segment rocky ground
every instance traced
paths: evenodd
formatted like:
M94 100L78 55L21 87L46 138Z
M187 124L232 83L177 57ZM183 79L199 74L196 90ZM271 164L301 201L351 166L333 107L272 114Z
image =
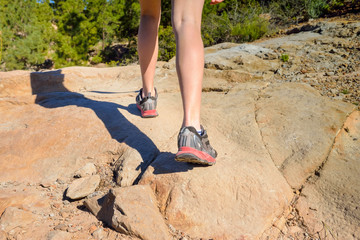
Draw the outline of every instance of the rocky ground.
M210 168L174 162L177 133L182 120L181 103L174 62L157 64L156 85L159 92L159 118L142 120L133 102L141 83L138 66L110 68L87 68L73 67L53 71L33 73L22 71L0 73L0 240L13 239L254 239L360 239L360 211L359 207L360 185L358 180L360 165L360 79L359 74L360 22L356 14L349 18L323 19L292 27L282 32L275 38L263 39L251 44L221 44L206 49L202 120L209 133L211 143L219 152L218 163Z

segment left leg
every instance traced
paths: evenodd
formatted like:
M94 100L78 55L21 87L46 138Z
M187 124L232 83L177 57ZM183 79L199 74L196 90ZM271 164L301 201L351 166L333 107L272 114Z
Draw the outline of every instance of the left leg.
M141 112L141 117L155 117L159 115L156 110L157 100L157 94L154 85L154 80L155 70L158 54L158 30L160 21L161 7L161 0L140 0L141 14L138 38L138 52L142 78L142 84L143 86L139 94L136 98L137 106Z
M139 30L138 37L138 52L142 78L143 88L143 94L146 96L149 92L153 96L155 96L154 85L154 80L155 70L158 54L158 30L160 21L161 11L161 0L140 0L141 10L141 14Z

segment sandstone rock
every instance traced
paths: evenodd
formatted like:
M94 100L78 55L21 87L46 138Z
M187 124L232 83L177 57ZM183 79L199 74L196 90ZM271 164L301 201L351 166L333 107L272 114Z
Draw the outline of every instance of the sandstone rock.
M174 154L161 153L149 167L138 184L150 184L157 197L161 212L175 228L193 237L209 239L239 239L243 238L254 239L259 238L263 231L271 226L273 219L281 214L289 203L292 197L292 192L285 180L274 165L262 142L261 136L255 118L255 104L258 92L265 84L244 84L232 89L226 94L204 93L203 98L203 112L205 116L212 116L202 120L210 135L211 144L219 151L219 156L215 165L209 168L174 161Z
M223 70L244 70L253 73L270 71L278 68L279 64L278 60L274 61L270 61L267 59L277 59L276 55L273 50L249 44L242 44L229 48L216 50L211 53L205 54L205 67L214 69Z
M0 189L0 217L6 208L11 207L15 207L29 211L32 210L39 208L44 208L49 205L49 199L41 196L41 192L39 191L31 190L14 192L15 188L10 189L12 190L4 189Z
M303 84L281 84L270 86L261 92L257 107L257 117L263 140L275 164L284 175L290 185L294 188L299 188L305 181L326 159L335 137L349 113L354 109L353 105L338 101L331 101L322 97L314 90L308 86Z
M293 194L291 187L298 188L305 184L296 206L308 229L314 232L324 229L323 222L339 238L358 239L355 227L359 222L358 210L354 205L358 195L354 157L358 147L349 141L359 142L359 136L353 135L351 126L338 136L333 149L331 144L353 106L326 100L311 88L296 84L277 85L273 82L306 82L325 95L353 103L359 103L359 74L360 58L358 52L359 24L330 21L298 28L302 33L245 44L224 43L205 49L206 61L203 89L202 122L209 132L211 144L219 151L218 163L211 169L172 161L177 150L176 139L182 117L182 108L174 58L168 63L158 62L154 81L160 95L158 105L160 116L154 119L141 119L134 103L136 92L141 86L139 66L104 68L71 67L47 72L12 71L0 74L0 214L11 205L44 217L45 221L22 226L12 231L11 238L26 239L46 239L47 232L60 225L56 219L61 216L68 224L78 218L79 222L68 228L79 239L89 238L88 226L82 226L84 217L71 210L75 205L66 200L52 211L40 209L62 199L63 184L73 177L74 171L89 163L97 164L102 179L106 179L108 185L102 185L100 191L115 184L112 180L112 171L117 167L117 183L126 186L136 183L142 175L141 184L151 184L164 217L175 227L172 231L178 238L251 239L276 239L280 231L273 224L281 228ZM95 215L109 218L105 222L112 223L114 204L105 205L98 199L90 204ZM308 233L284 228L281 236L299 238ZM107 238L116 239L121 235L110 229ZM41 182L47 187L28 191L25 186L39 186ZM290 60L284 64L277 58L286 53ZM29 183L18 188L13 181ZM345 184L347 176L352 187ZM324 239L323 230L318 235ZM124 239L136 238L122 235Z
M147 167L152 161L144 162L142 157L139 152L135 148L127 147L123 152L123 153L120 157L116 162L116 172L115 170L116 182L121 187L129 186L133 185L135 181L140 175ZM148 158L152 160L159 152L157 148L152 149L148 151L154 155Z
M72 182L68 188L66 192L66 196L71 199L75 200L83 198L94 192L97 187L99 186L100 180L100 176L98 175L93 175L88 177L77 179Z
M78 170L74 173L74 176L79 178L89 176L96 174L96 166L92 163L87 163L86 165Z
M98 240L106 239L106 234L102 228L99 228L95 230L92 234L93 237Z
M98 159L103 155L107 156L110 153L116 153L121 144L110 136L103 123L91 109L81 108L74 106L63 107L58 109L50 109L62 105L61 100L49 100L47 103L48 108L37 105L21 105L16 108L12 107L1 109L1 112L5 111L0 120L2 125L0 133L0 150L3 154L0 163L0 168L3 170L0 175L0 181L26 181L34 183L43 181L48 182L54 182L61 176L71 177L75 170L84 165L88 160L87 156L92 156ZM69 98L65 101L85 101L80 99L73 99ZM111 119L107 117L107 122Z
M36 217L30 212L14 207L8 207L1 216L0 221L0 230L2 230L6 232L8 232L18 227L22 228L36 220Z
M85 201L85 205L101 220L112 226L118 232L138 237L145 240L158 239L171 239L171 238L163 218L157 208L155 196L149 186L143 186L137 185L129 187L112 189L101 203L102 205L100 210L96 205L94 209L92 205Z
M359 166L360 166L360 135L360 111L354 111L347 119L343 127L337 136L328 158L321 170L319 170L318 175L313 177L305 186L302 192L304 196L299 199L297 207L301 216L304 218L304 223L314 233L318 231L323 235L331 233L337 239L360 239L360 234L359 227L360 209L358 204L360 201L360 185L358 177L360 174Z
M49 232L47 236L47 240L70 240L72 238L72 234L64 231L57 230Z
M111 206L111 199L110 201L106 194L105 196L97 196L90 198L86 199L84 202L84 204L93 214L95 216L103 221L108 222L110 222L111 218L111 210L109 210L108 214L102 215L98 215L104 213L106 208L104 207L107 206ZM109 216L109 218L105 220L106 216ZM105 203L106 200L106 205Z
M0 240L7 240L7 237L6 232L5 232L1 230L0 231Z

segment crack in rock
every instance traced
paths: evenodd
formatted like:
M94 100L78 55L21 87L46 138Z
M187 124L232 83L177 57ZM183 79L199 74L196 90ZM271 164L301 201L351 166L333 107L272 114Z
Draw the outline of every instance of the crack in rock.
M309 183L310 184L314 184L321 176L321 172L328 161L330 155L335 146L336 140L341 131L344 127L345 123L349 117L353 112L357 111L355 108L354 110L347 114L345 119L341 126L336 133L332 143L331 147L330 147L325 159L324 160L314 171L313 174L308 177L302 185L301 188L303 188L305 184Z

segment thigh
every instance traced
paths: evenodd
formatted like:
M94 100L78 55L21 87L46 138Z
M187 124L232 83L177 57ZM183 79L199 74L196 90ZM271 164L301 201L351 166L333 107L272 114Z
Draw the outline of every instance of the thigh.
M160 17L161 11L161 0L140 0L141 11L141 15L144 16Z

